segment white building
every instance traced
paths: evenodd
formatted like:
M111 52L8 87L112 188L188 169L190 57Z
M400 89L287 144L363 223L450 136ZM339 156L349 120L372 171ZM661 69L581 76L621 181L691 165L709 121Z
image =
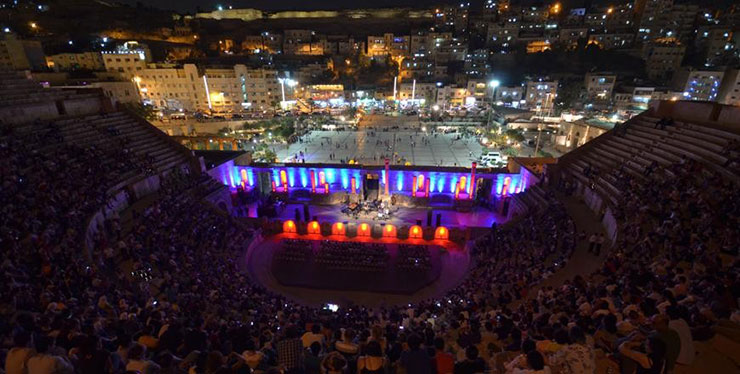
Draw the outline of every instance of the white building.
M275 70L249 69L243 65L235 65L231 68L209 69L200 70L193 64L186 64L182 67L166 66L143 69L134 78L143 101L158 107L218 113L248 110L267 110L275 107L281 99L280 85Z
M584 85L588 96L590 99L603 100L607 100L611 99L612 94L616 79L616 75L596 73L586 73Z
M675 82L684 82L683 87L682 99L686 100L707 101L715 101L717 100L724 73L723 71L707 71L697 70L691 71L685 70L678 74Z
M525 94L525 86L500 86L496 89L495 98L496 104L504 106L509 107L517 108L522 105L522 100L524 100Z
M550 111L554 106L555 99L557 95L558 81L545 81L541 80L531 80L527 82L526 87L525 105L527 109L539 111Z

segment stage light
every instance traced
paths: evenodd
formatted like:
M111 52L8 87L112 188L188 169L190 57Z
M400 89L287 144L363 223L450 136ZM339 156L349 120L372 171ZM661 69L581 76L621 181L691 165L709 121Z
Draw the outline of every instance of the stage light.
M410 231L409 238L412 238L417 239L422 238L422 230L420 226L416 225L415 225L411 227Z
M320 227L317 221L313 221L308 224L308 234L320 234Z
M289 221L284 222L283 227L283 232L288 233L296 233L296 227L295 223L291 220L287 220Z
M440 240L448 240L449 236L449 230L442 226L441 226L436 229L435 235L435 239Z

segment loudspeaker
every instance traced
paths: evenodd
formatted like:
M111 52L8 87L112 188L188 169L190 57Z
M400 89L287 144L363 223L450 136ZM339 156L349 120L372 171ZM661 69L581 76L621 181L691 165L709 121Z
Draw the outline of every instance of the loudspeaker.
M427 226L431 226L432 224L433 213L432 210L428 210L427 213Z
M416 225L421 226L422 224L422 220L417 220L416 223Z
M436 227L442 226L441 225L441 215L442 214L438 213L436 215Z
M309 208L308 204L303 203L303 216L305 221L308 221L309 219L310 214L309 213Z
M300 210L297 208L295 208L294 212L295 216L295 220L296 222L300 221L301 214L300 216Z

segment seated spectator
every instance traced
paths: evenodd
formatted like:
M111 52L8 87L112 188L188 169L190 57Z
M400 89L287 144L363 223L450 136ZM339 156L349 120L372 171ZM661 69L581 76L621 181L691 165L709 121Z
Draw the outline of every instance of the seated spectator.
M25 331L19 331L14 335L13 342L13 347L7 353L5 359L5 374L22 374L27 373L27 363L28 359L36 354L35 349L30 347L29 345L31 341L31 334Z
M630 372L636 370L639 365L639 372L650 373L663 373L666 369L666 348L665 343L657 337L649 337L644 343L645 352L635 349L644 345L642 343L633 339L623 342L619 347L619 352L622 358L621 366L623 372Z
M156 363L146 358L146 348L142 345L134 342L128 351L128 358L126 366L126 371L137 371L142 374L150 374L157 373L160 368Z

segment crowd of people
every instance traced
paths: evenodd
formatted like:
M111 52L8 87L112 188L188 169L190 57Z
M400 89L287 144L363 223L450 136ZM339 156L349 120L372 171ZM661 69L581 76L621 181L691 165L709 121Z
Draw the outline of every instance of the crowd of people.
M6 253L0 265L0 336L4 374L99 373L318 373L325 374L388 373L426 374L521 373L593 373L596 367L612 367L625 373L666 373L695 360L694 341L709 339L719 329L738 336L740 284L737 267L739 198L735 184L690 159L645 175L618 173L622 195L616 216L621 235L597 273L573 278L556 287L537 287L567 263L577 243L576 228L564 206L551 196L549 207L478 239L471 251L472 265L466 280L444 295L413 304L370 308L359 305L311 307L264 289L241 270L242 253L255 234L245 224L202 203L202 180L176 174L163 181L160 196L148 206L132 208L130 223L113 216L96 237L87 257L82 237L87 218L107 201L106 191L130 166L123 150L114 148L80 148L67 144L54 129L34 133L35 144L4 130L0 145L0 166L2 170L0 244ZM365 245L358 248L323 241L319 253L339 253L354 266L375 266L388 260L386 250ZM50 150L38 151L38 144L53 144Z

